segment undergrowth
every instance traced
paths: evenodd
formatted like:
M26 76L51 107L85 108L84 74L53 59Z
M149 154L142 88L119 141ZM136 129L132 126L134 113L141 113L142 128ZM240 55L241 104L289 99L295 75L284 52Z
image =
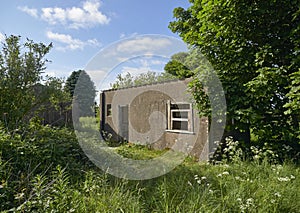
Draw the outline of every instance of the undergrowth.
M300 200L300 170L297 164L286 161L282 163L272 159L272 155L264 150L254 150L257 156L251 161L244 160L244 154L238 147L238 143L229 138L227 139L228 147L223 153L226 158L212 163L204 162L200 163L189 157L180 165L166 175L148 180L134 181L117 178L101 171L90 163L81 150L73 132L67 129L56 129L51 127L32 124L27 128L18 130L8 133L0 129L0 206L1 212L299 212L300 204L295 201ZM150 159L161 155L166 151L155 151L143 146L131 144L126 144L114 149L120 154L127 158L138 159Z

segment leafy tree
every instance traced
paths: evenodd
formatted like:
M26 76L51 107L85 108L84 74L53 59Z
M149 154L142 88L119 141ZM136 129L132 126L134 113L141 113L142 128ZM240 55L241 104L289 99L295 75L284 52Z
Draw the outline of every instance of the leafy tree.
M128 72L125 76L123 76L120 74L117 75L117 77L116 81L112 84L111 83L111 87L114 89L118 89L121 88L130 87L134 85L133 80L134 77Z
M165 65L164 69L167 73L171 74L180 78L187 78L192 76L193 75L191 70L185 65L187 61L189 54L185 52L179 52L181 53L177 53L172 56L171 55L171 60Z
M33 115L43 123L45 124L49 124L57 126L71 126L71 99L68 94L63 90L64 80L59 78L47 76L46 80L43 83L36 86L35 95L39 97L40 102L37 108L33 111Z
M124 88L128 87L145 85L155 83L168 81L177 79L179 79L171 74L165 72L161 73L151 72L153 71L149 71L146 73L142 73L136 76L137 77L132 76L129 72L124 76L123 76L120 74L118 75L116 81L110 86L114 89Z
M76 107L76 115L80 117L85 116L93 116L94 114L96 91L95 86L93 82L90 78L88 74L83 70L79 70L77 71L73 71L66 81L66 83L64 89L70 96L73 100L73 107ZM72 117L78 121L79 118Z
M69 77L67 79L65 84L64 89L70 96L71 97L73 97L75 88L76 86L76 84L80 75L83 70L79 70L77 71L73 71Z
M289 102L285 104L286 109L287 109L285 113L293 116L295 120L294 123L298 123L298 127L296 127L297 131L298 138L300 139L300 122L299 124L300 118L300 67L300 53L299 55L300 47L300 36L299 38L300 30L300 23L297 28L291 33L293 43L295 48L292 50L293 52L294 57L292 59L292 64L291 66L298 70L290 75L291 81L291 82L287 96L289 98ZM294 15L294 19L299 19L300 15L300 8Z
M294 58L299 58L299 25L300 21L299 12L300 1L275 0L267 1L195 0L190 0L191 6L185 9L179 7L174 10L175 21L171 22L169 26L172 31L179 34L184 41L193 47L197 47L212 64L222 83L226 94L228 122L227 127L228 131L238 130L247 133L250 127L253 132L261 141L282 142L295 142L295 129L299 129L299 114L286 113L285 105L291 101L287 95L290 91L291 80L290 76L297 72L299 66L294 63ZM200 97L195 94L196 100L201 104ZM197 93L197 83L193 91ZM243 139L249 141L249 133L247 137ZM296 81L293 87L295 91Z
M11 36L5 38L5 40L2 44L2 49L0 53L0 105L1 103L0 112L0 120L5 124L7 128L17 127L19 123L23 122L25 117L30 113L32 109L40 104L43 98L36 95L35 91L41 79L41 74L45 69L45 65L48 59L44 59L45 55L50 51L52 44L46 45L42 43L36 43L28 39L25 43L21 44L20 40L20 36L11 35Z

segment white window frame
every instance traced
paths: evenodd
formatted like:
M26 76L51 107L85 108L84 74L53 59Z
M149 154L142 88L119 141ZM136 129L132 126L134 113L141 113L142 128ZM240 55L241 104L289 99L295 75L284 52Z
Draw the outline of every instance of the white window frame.
M167 104L167 122L168 120L167 126L167 130L165 130L169 132L186 133L194 133L193 113L193 108L191 103L185 102L174 102L168 101ZM174 129L174 121L185 122L187 122L188 129ZM173 117L174 113L173 115L174 112L187 112L187 118L177 118ZM189 108L187 109L171 109L171 106L174 105L189 105Z

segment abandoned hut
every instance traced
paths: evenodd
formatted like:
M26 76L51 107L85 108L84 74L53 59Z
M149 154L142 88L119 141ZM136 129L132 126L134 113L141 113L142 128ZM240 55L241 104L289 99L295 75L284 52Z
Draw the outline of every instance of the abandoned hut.
M155 149L163 149L167 148L185 152L196 157L200 160L209 160L209 154L213 152L214 146L208 141L208 121L207 117L199 117L197 111L193 106L191 97L187 90L188 80L177 80L168 82L118 89L111 89L102 91L100 95L100 108L101 132L110 133L113 140L120 141L124 140L136 143L147 145Z

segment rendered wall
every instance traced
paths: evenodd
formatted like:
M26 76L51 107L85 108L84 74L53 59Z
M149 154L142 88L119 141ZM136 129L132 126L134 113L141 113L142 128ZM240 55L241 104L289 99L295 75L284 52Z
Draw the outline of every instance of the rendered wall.
M191 98L186 90L188 81L174 81L170 82L116 90L109 90L102 92L100 99L101 113L101 129L113 135L113 139L117 140L121 139L119 135L120 131L119 122L120 122L119 107L128 105L128 113L129 123L128 128L129 134L128 141L148 145L155 149L161 149L170 148L174 150L189 153L197 157L201 160L208 160L209 145L208 142L208 121L206 117L199 118L197 111L193 108L193 131L188 133L180 133L167 130L168 116L167 104L169 100L174 103L191 102ZM106 108L107 104L111 104L112 113L111 116L107 116Z

